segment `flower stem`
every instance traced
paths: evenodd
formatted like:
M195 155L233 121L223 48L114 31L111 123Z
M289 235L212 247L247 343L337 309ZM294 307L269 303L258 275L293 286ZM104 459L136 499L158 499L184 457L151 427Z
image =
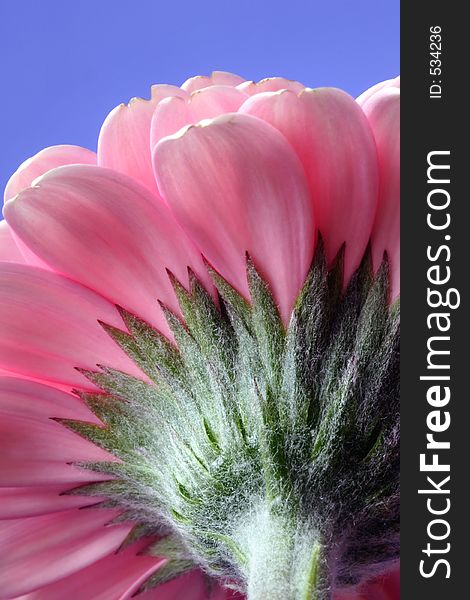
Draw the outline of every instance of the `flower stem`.
M321 549L320 543L317 543L312 550L310 558L308 572L307 570L306 584L305 584L301 600L310 600L315 590L319 574L320 569L319 560Z
M242 530L240 542L244 548L246 558L247 600L329 600L331 596L331 587L327 565L327 550L318 531L311 525L293 522L282 511L266 508L257 513Z

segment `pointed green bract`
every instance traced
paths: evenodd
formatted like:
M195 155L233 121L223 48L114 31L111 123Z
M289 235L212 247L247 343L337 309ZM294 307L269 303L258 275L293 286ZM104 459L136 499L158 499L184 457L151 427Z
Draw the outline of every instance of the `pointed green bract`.
M342 252L328 272L320 241L310 273L300 293L287 328L283 325L272 292L250 257L246 257L250 303L208 265L219 298L214 299L190 271L188 290L169 273L180 306L181 317L162 306L176 343L171 342L138 317L119 307L127 332L103 323L103 328L150 379L145 382L105 366L96 372L81 372L100 389L100 393L77 392L102 422L101 426L61 418L60 422L116 456L120 461L79 465L114 477L109 481L94 483L71 491L107 499L103 505L123 509L120 519L136 522L126 544L150 535L159 540L147 548L148 553L168 559L142 587L143 591L197 567L248 596L249 600L327 600L335 587L351 585L382 570L398 557L399 367L399 305L389 306L389 277L387 260L374 276L368 251L346 290L342 291Z

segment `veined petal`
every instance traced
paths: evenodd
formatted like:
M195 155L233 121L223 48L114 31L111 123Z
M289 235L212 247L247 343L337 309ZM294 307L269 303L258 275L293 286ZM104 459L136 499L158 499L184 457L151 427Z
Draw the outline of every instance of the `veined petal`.
M105 364L138 377L144 377L134 364L109 337L98 323L98 319L111 325L125 329L122 319L112 304L91 290L62 276L42 269L20 264L2 263L0 268L0 367L9 371L48 381L56 382L89 389L94 387L74 367L96 370L96 364Z
M48 174L33 188L26 190L5 206L5 215L16 235L46 264L97 291L111 300L145 319L166 335L170 336L168 325L157 300L161 300L175 311L179 311L177 301L165 268L169 268L184 285L188 283L188 266L211 288L208 275L199 252L185 234L163 202L155 202L155 196L130 178L107 169L84 167L64 167Z
M393 86L386 86L373 95L364 103L362 107L368 119L374 135L377 147L379 170L379 197L378 208L372 232L372 252L374 268L378 268L382 261L385 250L389 256L392 279L392 301L400 294L400 143L400 90Z
M22 504L11 505L12 513L7 508L6 515L15 516L15 511L34 511L30 514L40 514L61 510L61 508L93 503L88 497L88 502L71 501L57 495L61 491L81 482L97 479L94 473L74 467L68 463L86 461L114 461L115 457L51 419L64 418L81 420L97 424L101 423L78 397L35 382L8 377L0 377L0 438L2 442L2 451L0 455L0 487L20 486L26 488L22 494L14 489L11 493L12 497L17 496ZM61 486L55 495L46 489L40 490L31 490L27 486L46 485ZM4 503L9 500L7 495L0 493L0 514L5 511ZM31 495L38 502L32 507Z
M211 76L195 76L188 79L182 84L181 88L189 93L191 93L199 89L214 85L223 85L236 86L244 82L244 79L238 75L227 72L219 71L214 71Z
M0 261L20 263L24 263L25 260L13 237L10 229L6 221L2 220L0 223Z
M301 160L307 175L318 227L323 237L327 259L332 262L342 244L346 241L345 268L345 282L358 266L370 236L377 205L378 183L377 157L373 136L366 118L355 101L347 93L331 88L322 88L314 90L308 89L297 95L290 91L254 95L242 105L240 112L257 116L274 126L287 138Z
M80 570L101 559L117 549L133 526L129 524L110 526L104 526L118 513L108 510L86 510L74 509L59 513L23 519L16 519L0 522L0 536L2 543L0 550L0 562L2 566L2 580L0 598L6 600L32 591Z
M45 148L32 157L23 162L7 183L4 193L4 200L6 201L14 196L22 190L30 186L35 179L50 170L59 166L70 164L82 164L95 165L97 161L96 153L82 147L71 145L58 145Z
M89 497L82 495L60 495L68 488L75 487L72 485L63 485L52 484L50 485L41 485L29 487L0 487L0 519L16 519L53 513L93 504L105 498Z
M66 488L71 488L94 481L103 481L105 477L97 473L87 471L59 461L54 461L44 460L29 461L19 460L14 463L5 464L3 460L1 464L2 471L0 475L0 488L6 487L9 488L13 487L20 488L24 487L29 488L37 486L48 486L54 484L58 484ZM58 511L54 510L41 511L41 514Z
M9 370L0 367L0 376L4 377L8 377L19 378L22 380L38 383L44 384L44 380L40 378L31 376L24 373L19 373ZM62 384L52 381L47 381L47 385L54 388L64 392L71 393L73 388L70 384Z
M140 556L136 554L144 544L140 543L131 546L125 550L118 553L109 555L83 569L42 588L22 597L21 600L62 600L66 598L74 599L111 600L129 600L145 580L156 570L162 561L146 555ZM166 596L159 596L160 600L164 600Z
M66 418L87 421L98 425L100 421L81 399L76 396L41 383L19 378L1 376L0 381L0 409L2 413L42 420L46 420L52 417Z
M267 278L278 302L283 320L287 322L295 299L305 279L312 257L314 242L313 211L302 166L283 136L272 127L249 115L229 114L198 126L191 126L182 133L161 140L155 149L154 164L160 189L179 221L215 268L248 298L245 255L248 251L258 267Z
M112 456L50 418L37 418L29 416L4 413L0 405L0 413L2 417L0 424L0 438L2 442L2 452L0 456L0 487L18 487L48 484L71 484L94 479L93 474L72 466L68 463L108 461L113 460ZM99 479L106 479L102 475Z
M223 85L213 85L193 92L186 100L174 97L163 101L156 107L152 120L151 131L151 148L153 149L158 141L163 137L173 134L186 125L194 124L203 119L213 118L228 112L236 112L247 98L246 94L234 87Z

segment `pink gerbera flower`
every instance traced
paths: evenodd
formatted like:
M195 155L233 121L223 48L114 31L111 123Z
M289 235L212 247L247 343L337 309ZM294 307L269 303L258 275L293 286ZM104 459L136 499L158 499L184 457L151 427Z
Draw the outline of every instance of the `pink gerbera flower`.
M111 111L101 128L97 153L71 145L47 148L21 165L5 187L5 220L0 223L0 599L123 600L139 593L142 600L217 600L246 597L250 600L394 600L399 597L397 567L398 549L399 135L399 82L393 79L373 87L356 100L334 88L311 89L278 77L250 83L235 75L217 72L210 77L192 77L181 86L153 85L151 101L136 99Z

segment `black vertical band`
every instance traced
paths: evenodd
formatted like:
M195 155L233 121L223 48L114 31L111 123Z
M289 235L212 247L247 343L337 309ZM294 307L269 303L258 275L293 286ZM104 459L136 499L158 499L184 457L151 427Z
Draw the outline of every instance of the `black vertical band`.
M401 477L402 493L401 534L402 600L466 598L470 536L469 516L470 500L470 360L469 343L470 331L468 309L470 268L470 189L468 94L469 26L460 3L430 0L424 3L403 2L401 8L402 121L401 154L402 183L401 188L402 281L401 288L402 316L402 434Z

